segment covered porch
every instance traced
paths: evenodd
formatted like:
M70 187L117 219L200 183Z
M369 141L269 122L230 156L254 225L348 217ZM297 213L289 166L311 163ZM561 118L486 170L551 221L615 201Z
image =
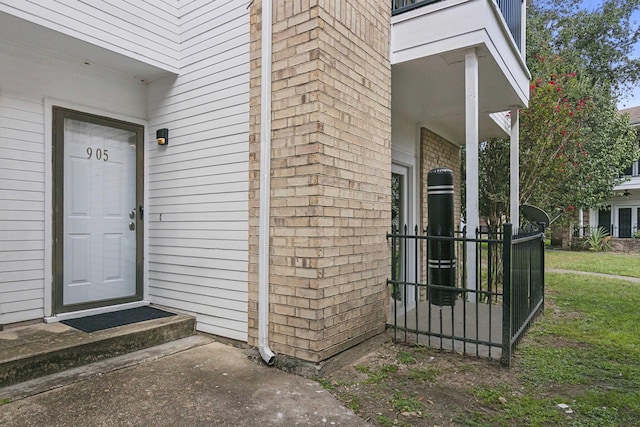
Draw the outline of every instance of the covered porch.
M524 59L525 3L520 0L446 0L442 1L393 2L394 14L391 21L392 113L392 151L394 168L407 179L403 189L409 195L401 204L405 212L397 225L407 224L409 229L426 227L426 174L430 168L450 168L456 176L455 193L461 194L460 181L464 179L466 190L466 215L462 218L460 205L456 205L456 223L466 224L467 251L475 251L474 237L480 223L479 213L478 156L482 141L492 138L511 138L510 166L511 212L518 213L519 177L518 155L519 149L519 110L528 104L530 75ZM461 163L451 159L452 148L446 154L441 150L445 146L465 149L465 176L461 177ZM467 289L475 289L477 267L471 257L465 277ZM519 226L517 213L508 219L516 230ZM424 138L425 129L429 132L430 138ZM424 271L424 266L417 266L416 271Z

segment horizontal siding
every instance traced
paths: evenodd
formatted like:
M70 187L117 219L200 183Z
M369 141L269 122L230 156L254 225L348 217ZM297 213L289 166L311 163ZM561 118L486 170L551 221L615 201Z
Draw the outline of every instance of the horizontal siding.
M0 94L0 293L0 325L43 316L44 273L44 117L41 103Z
M0 11L13 15L50 29L161 68L170 69L178 69L180 39L177 12L177 7L171 7L169 3L154 1L137 1L107 0L99 2L92 2L76 0L24 0L18 1L0 0Z
M0 90L0 324L5 324L43 318L45 311L44 303L45 285L45 247L51 247L51 238L45 235L45 194L52 191L51 182L46 182L45 169L45 131L44 98L57 99L76 105L87 105L98 110L135 117L144 118L146 113L145 93L147 88L137 79L95 67L86 67L61 58L3 42L0 46L0 78L2 86Z
M198 330L247 341L248 277L248 162L249 96L249 19L245 1L208 1L193 0L180 5L182 44L181 74L176 78L159 79L149 84L149 118L151 130L163 127L169 128L169 146L163 147L151 146L149 157L149 200L146 218L149 225L149 294L152 302L192 313L196 316Z

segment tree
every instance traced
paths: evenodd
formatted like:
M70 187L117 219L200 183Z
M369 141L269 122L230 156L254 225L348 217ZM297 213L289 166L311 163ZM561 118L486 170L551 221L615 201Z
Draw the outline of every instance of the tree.
M637 26L633 31L628 28L630 14L640 1L607 0L599 10L588 12L576 11L577 1L559 2L548 0L536 4L530 11L528 30L528 66L532 73L529 108L522 110L520 120L520 203L534 204L552 214L597 206L610 195L624 168L640 155L633 130L630 126L628 118L618 114L615 105L625 87L640 80L640 64L637 59L626 56L640 36ZM480 211L493 229L499 228L509 209L509 140L493 140L482 143L479 155L481 196Z
M634 57L633 53L634 47L640 39L640 25L632 20L632 13L640 9L640 0L604 0L599 8L589 11L581 8L581 0L537 0L528 8L527 27L527 63L533 76L539 75L535 59L544 51L551 51L561 56L576 69L591 77L595 86L600 86L610 91L613 97L617 99L624 95L624 91L634 86L640 79L640 58Z

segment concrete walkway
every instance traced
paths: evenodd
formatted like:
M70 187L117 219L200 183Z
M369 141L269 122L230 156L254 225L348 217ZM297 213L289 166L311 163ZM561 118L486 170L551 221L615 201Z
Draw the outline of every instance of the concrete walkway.
M624 280L636 283L640 283L640 278L625 276L614 275L601 273L591 272L579 271L560 269L552 269L550 268L545 270L546 272L551 273L571 274L596 276L605 278L610 279Z
M363 426L370 425L346 408L316 382L269 367L249 358L246 351L214 341L207 336L195 336L177 342L171 343L0 389L0 426L262 426Z

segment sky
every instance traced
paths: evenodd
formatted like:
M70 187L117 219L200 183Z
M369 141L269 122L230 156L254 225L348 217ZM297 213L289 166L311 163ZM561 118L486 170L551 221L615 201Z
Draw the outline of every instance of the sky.
M635 89L629 92L618 104L618 109L630 108L631 107L640 106L640 83ZM583 0L582 4L585 9L592 10L598 7L603 3L602 0ZM632 23L634 20L636 24L640 23L640 8L633 13L632 18ZM635 56L640 56L640 42L635 46L634 53Z

